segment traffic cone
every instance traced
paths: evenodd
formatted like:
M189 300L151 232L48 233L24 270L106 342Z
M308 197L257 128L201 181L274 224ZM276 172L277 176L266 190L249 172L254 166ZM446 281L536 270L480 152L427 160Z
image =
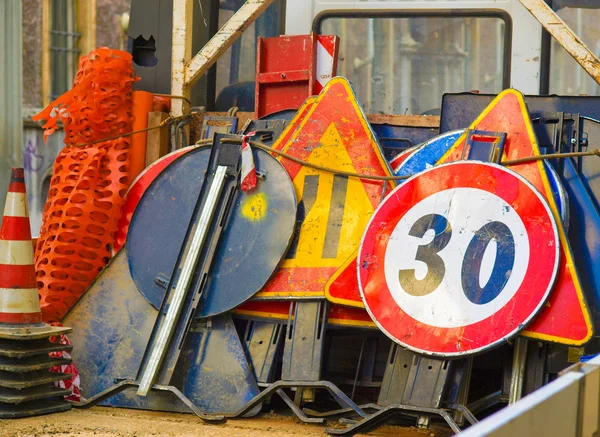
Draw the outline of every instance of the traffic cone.
M8 190L0 234L0 325L20 325L41 324L42 320L36 281L33 253L33 247L29 219L23 169L13 168Z
M23 417L67 410L72 405L64 400L64 396L70 394L69 390L57 388L52 383L70 378L68 374L50 372L51 367L70 363L71 359L50 357L51 352L71 350L70 346L52 343L50 337L70 332L70 328L50 326L42 322L36 279L23 168L13 168L0 232L0 419Z

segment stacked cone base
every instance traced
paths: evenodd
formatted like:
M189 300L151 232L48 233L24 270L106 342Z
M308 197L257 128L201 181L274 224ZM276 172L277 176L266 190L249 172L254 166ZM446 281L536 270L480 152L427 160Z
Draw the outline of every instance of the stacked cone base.
M70 351L73 347L50 342L49 337L62 333L68 332L69 328L57 328L46 325L38 327L31 326L18 328L10 327L0 327L0 419L18 418L52 413L69 410L72 405L63 398L70 394L70 390L61 389L54 386L55 382L71 378L68 374L52 372L49 369L55 366L71 363L71 359L61 358L53 358L49 356L49 352ZM29 330L29 337L22 331Z

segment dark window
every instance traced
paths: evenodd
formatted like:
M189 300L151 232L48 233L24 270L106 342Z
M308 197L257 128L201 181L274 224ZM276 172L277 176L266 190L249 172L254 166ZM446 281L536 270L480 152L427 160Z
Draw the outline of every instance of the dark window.
M77 43L81 34L76 31L77 0L51 0L50 17L50 55L51 81L50 96L51 100L56 98L71 88L77 68L80 53L77 47Z

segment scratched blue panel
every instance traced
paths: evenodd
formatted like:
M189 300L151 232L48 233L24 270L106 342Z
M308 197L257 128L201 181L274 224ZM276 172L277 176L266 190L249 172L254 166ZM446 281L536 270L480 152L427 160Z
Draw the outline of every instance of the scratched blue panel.
M562 178L569 197L573 215L577 219L571 221L569 232L569 241L573 251L575 264L579 273L589 306L594 315L594 325L597 330L600 326L600 243L600 213L597 208L595 196L590 196L590 192L586 187L585 181L577 172L573 160L567 158L564 162Z
M197 406L204 411L211 413L233 412L238 410L258 394L259 390L252 371L248 363L244 350L233 321L229 314L211 318L209 327L200 328L198 324L204 322L195 322L192 326L179 362L183 363L182 372L187 377L183 392Z
M127 248L122 248L62 321L72 327L73 359L79 369L82 385L82 394L86 399L112 386L120 379L135 379L144 351L158 313L138 291L128 273ZM241 343L230 316L224 315L212 319L201 327L198 322L192 324L171 382L186 394L199 408L212 413L234 413L259 392ZM138 397L133 388L104 401L101 405L179 412L189 412L186 407L165 392L152 392L150 396Z
M236 307L248 299L260 289L270 277L286 251L293 232L296 214L296 203L294 189L288 173L273 157L261 150L254 150L255 162L258 171L266 174L266 179L260 180L256 190L238 193L229 222L222 235L205 292L200 300L198 317L207 317L223 313ZM166 168L152 183L141 200L131 222L127 242L131 274L139 290L156 309L160 306L165 290L160 280L168 282L179 253L197 197L201 187L210 152L209 148L201 148L183 155ZM266 202L266 215L261 220L253 220L243 214L245 202L260 195Z
M443 134L427 141L422 147L417 150L403 162L394 173L399 176L406 176L415 174L425 170L441 159L444 154L458 139L465 130L461 129Z

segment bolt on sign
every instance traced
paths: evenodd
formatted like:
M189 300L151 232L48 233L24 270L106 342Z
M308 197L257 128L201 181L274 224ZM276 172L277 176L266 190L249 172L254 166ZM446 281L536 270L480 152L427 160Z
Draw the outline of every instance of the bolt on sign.
M564 230L543 162L539 160L510 166L510 169L527 179L546 199L556 220L560 241L560 261L558 278L548 301L540 313L521 334L527 337L571 345L580 345L586 343L592 336L593 330L589 311L574 263L571 249ZM536 156L541 156L523 95L516 90L508 89L499 94L472 124L468 129L508 133L504 148L503 161ZM465 132L440 160L438 164L461 160L466 138Z
M280 156L281 162L291 176L297 194L298 208L296 232L286 257L273 278L256 297L263 298L324 297L325 285L329 279L357 249L363 232L372 214L387 192L395 186L394 182L364 179L316 169ZM273 147L287 154L312 164L329 168L339 172L348 172L376 176L391 176L391 172L373 132L348 81L344 78L337 77L330 80L316 100L308 100Z
M556 280L559 263L559 238L555 218L545 198L522 176L499 165L475 161L462 161L431 168L412 177L392 192L375 212L363 238L359 251L358 278L362 298L370 315L383 332L399 344L418 353L443 357L462 356L486 350L502 343L518 334L542 308Z

